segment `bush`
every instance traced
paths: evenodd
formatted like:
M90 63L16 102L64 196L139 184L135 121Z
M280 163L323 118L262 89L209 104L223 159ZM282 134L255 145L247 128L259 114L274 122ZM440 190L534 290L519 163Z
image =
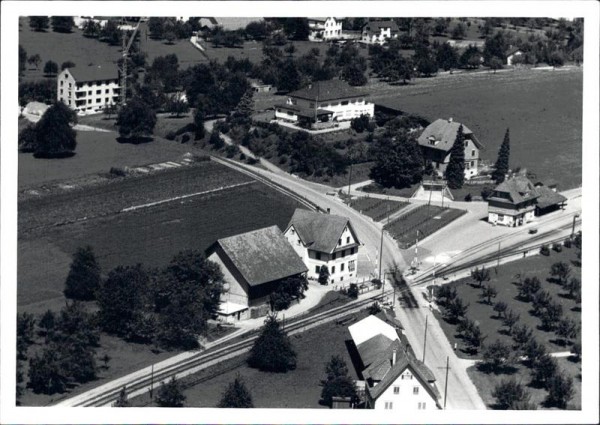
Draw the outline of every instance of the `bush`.
M240 160L246 160L246 155L243 153L241 153L240 156Z
M540 254L545 256L549 256L550 254L550 250L548 245L542 245L540 249Z
M561 252L562 250L562 245L559 243L555 243L552 245L552 249L556 252Z
M464 200L467 202L471 202L472 200L472 196L469 192L465 197Z
M563 244L565 248L570 248L572 247L572 243L571 239L566 239Z
M237 146L233 145L228 145L225 149L225 153L227 158L232 158L239 152L239 148Z
M353 283L351 283L347 291L347 294L350 298L355 299L358 297L359 293L359 289L357 284Z
M122 168L120 167L111 167L110 172L108 172L112 175L122 177L127 175L126 171Z

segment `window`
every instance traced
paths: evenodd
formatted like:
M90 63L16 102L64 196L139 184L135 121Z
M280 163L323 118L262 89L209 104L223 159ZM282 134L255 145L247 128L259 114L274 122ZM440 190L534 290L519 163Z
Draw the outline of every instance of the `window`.
M332 259L335 260L337 255L338 254L334 252L332 255Z
M413 393L414 395L418 395L419 393L419 388L420 387L417 386L413 387Z
M342 101L341 104L343 106L348 105L349 101L345 100L347 101Z
M331 273L331 274L335 274L335 266L332 266Z
M498 221L504 221L504 215L502 214L498 214Z
M301 240L299 239L297 239L297 244L298 246L301 245Z
M353 260L348 263L348 268L350 272L354 272L356 268L355 264L355 260Z
M96 94L98 95L101 94L101 90L96 90Z
M346 254L346 250L342 250L342 258L345 258Z
M60 86L62 87L64 82L62 81L60 81Z
M355 253L355 249L353 246L351 249L351 252L349 253L354 254Z
M476 152L475 154L475 150L472 150L471 152L471 156L475 156Z
M317 260L321 260L321 254L320 252L316 252L316 258Z
M105 103L107 103L107 105L110 101L110 99L109 98L105 98Z
M471 161L470 165L472 169L475 165L475 161Z
M393 403L391 402L386 401L385 404L385 410L389 410L393 409Z
M106 89L105 92L107 95L109 93L109 89Z
M293 112L289 111L286 111L287 115L289 116L293 116Z
M400 392L400 387L398 386L394 386L393 391L394 394L399 394Z
M464 145L466 148L468 145L468 140L465 140Z
M342 271L343 273L345 265L343 262L340 266L340 271Z
M315 266L315 273L318 273L316 274L320 273L320 268L319 266Z
M347 237L346 239L346 243L349 244L350 242L350 237Z
M72 83L69 83L69 88L72 88Z
M92 95L92 91L88 91L88 95Z
M425 410L426 408L426 402L419 402L418 405L418 409L421 410Z
M338 241L338 245L342 245L342 239L339 239Z
M344 276L340 277L340 282L343 281L343 277Z
M100 103L101 101L100 97L99 99L98 97L96 100L96 103Z
M60 89L60 93L62 96L63 92L63 89Z

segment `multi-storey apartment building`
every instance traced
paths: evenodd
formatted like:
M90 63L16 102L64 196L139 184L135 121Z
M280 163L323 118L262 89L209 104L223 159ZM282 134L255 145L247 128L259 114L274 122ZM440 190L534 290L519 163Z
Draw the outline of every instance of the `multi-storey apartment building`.
M64 70L58 75L57 82L57 98L79 114L88 114L101 112L107 105L119 103L121 91L119 83L119 75L115 66L108 66L104 67L91 65L86 67L80 67L68 68Z

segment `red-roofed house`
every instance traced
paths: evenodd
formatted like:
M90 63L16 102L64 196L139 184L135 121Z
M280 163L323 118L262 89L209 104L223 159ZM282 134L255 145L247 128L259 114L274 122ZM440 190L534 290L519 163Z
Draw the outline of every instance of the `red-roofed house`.
M425 163L430 162L440 177L443 177L447 166L450 160L450 152L455 141L460 125L462 125L451 118L447 120L438 119L426 127L418 139L418 143L421 149ZM478 167L482 145L469 128L463 125L465 166L464 172L466 180L478 175Z
M68 68L62 71L57 78L57 98L79 114L88 114L101 112L105 106L118 103L120 98L119 74L115 66L108 65L104 66L93 66Z
M217 240L206 252L207 258L220 266L227 284L226 293L222 298L223 304L221 309L224 315L234 312L238 314L239 306L249 308L264 305L268 300L269 295L274 291L282 280L292 277L303 276L308 270L302 260L290 245L276 225L269 227ZM246 318L241 315L238 319Z
M275 105L276 110L275 115L276 119L297 123L301 122L312 124L319 122L351 120L362 115L374 116L374 104L365 100L370 94L363 89L353 87L344 81L335 79L315 82L306 87L288 94L288 98L285 104L279 104Z
M365 383L366 407L371 409L404 411L411 410L434 410L440 408L440 395L435 383L435 378L430 370L420 361L416 359L406 342L402 342L396 330L391 326L375 316L369 316L361 321L349 327L351 336L360 358L361 373Z
M330 282L349 282L357 276L358 254L360 243L357 235L348 218L334 215L319 213L301 209L296 209L284 233L290 245L301 258L308 269L308 279L318 279L321 266L326 266L330 274Z

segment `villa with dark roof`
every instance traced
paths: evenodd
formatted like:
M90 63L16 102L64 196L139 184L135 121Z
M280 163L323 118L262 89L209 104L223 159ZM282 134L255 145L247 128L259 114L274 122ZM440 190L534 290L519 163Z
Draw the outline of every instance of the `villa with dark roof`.
M220 239L207 249L206 257L220 266L227 284L226 292L222 297L222 314L227 315L237 313L239 319L244 317L240 314L253 307L264 305L268 300L269 295L273 292L282 281L288 278L302 276L308 271L302 260L288 242L276 225Z
M302 209L296 209L284 233L287 240L297 254L302 260L308 269L308 279L318 279L321 267L327 267L330 277L330 282L338 282L347 283L355 279L357 275L358 259L358 251L361 243L355 231L348 218L334 215L314 212Z
M399 29L395 21L389 20L384 20L382 21L370 21L365 24L362 29L361 42L368 44L378 44L382 45L390 39L399 37Z
M435 383L436 379L430 369L415 357L405 337L389 324L382 320L379 315L372 315L352 325L348 329L359 357L357 367L363 380L367 408L382 410L395 410L399 411L416 410L434 410L440 408L440 395Z
M79 114L87 114L100 112L108 105L118 103L120 98L121 90L119 83L119 74L117 68L113 65L97 66L91 65L64 69L57 77L57 98Z
M434 169L440 177L443 177L447 166L450 160L450 152L454 144L459 128L461 124L451 118L447 120L443 119L438 119L426 127L418 139L418 143L421 149L425 163L431 163ZM464 172L466 180L478 175L478 166L480 158L479 153L483 146L468 127L463 124L464 146L465 165Z
M289 93L285 104L275 104L275 118L284 121L302 124L309 126L319 122L338 121L346 121L363 115L374 116L374 105L365 99L370 95L366 90L350 86L347 82L336 79L325 81L317 81L299 90Z

